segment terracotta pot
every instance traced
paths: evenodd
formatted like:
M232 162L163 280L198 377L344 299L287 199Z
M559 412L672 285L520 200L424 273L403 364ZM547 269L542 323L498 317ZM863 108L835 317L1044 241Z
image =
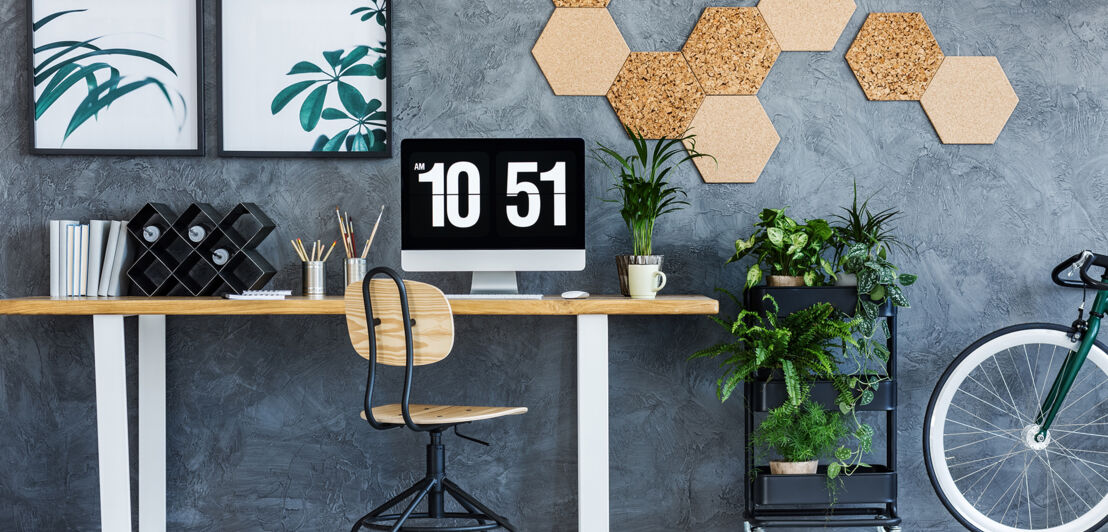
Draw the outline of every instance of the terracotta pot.
M767 285L773 287L800 287L805 286L804 279L802 276L793 276L769 275L767 278Z
M810 460L812 461L798 462L770 461L770 473L776 475L788 475L811 474L816 474L818 467L818 460Z
M630 293L628 279L628 266L631 264L638 264L649 265L656 264L661 268L664 256L660 255L639 256L637 255L616 255L616 262L621 294L629 297Z

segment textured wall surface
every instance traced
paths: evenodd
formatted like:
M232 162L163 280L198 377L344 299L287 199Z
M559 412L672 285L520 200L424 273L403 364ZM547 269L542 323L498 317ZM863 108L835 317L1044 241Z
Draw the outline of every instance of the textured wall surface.
M852 177L867 191L881 191L881 203L904 209L901 237L918 245L919 255L901 261L922 278L908 293L915 306L902 314L901 508L908 530L954 530L959 527L939 507L920 461L922 411L938 374L963 347L989 330L1015 322L1071 320L1081 294L1060 291L1048 283L1049 267L1080 248L1108 249L1101 211L1108 201L1108 63L1108 4L1099 0L931 0L924 2L863 0L833 53L783 53L759 94L782 142L755 185L703 185L691 166L673 177L690 191L692 206L660 223L656 248L667 255L670 294L739 286L740 267L722 265L735 238L744 235L760 207L786 205L799 217L827 215L849 200ZM338 530L420 474L424 439L407 431L375 432L358 419L364 365L346 343L341 319L267 318L169 318L169 516L171 530ZM150 199L179 206L203 200L223 209L239 201L257 201L280 225L261 250L282 268L273 287L296 287L294 255L284 244L291 235L331 237L335 199L366 220L380 203L397 203L399 157L381 161L253 160L248 159L40 157L28 156L24 2L3 0L0 11L0 176L0 297L46 294L45 219L128 216ZM686 362L687 354L718 335L706 318L612 318L611 323L612 530L736 530L742 512L741 404L716 402L714 364ZM395 139L424 136L571 136L627 147L615 117L603 97L554 97L529 52L553 6L548 0L407 0L393 11ZM438 400L527 405L528 415L474 425L473 434L497 442L488 449L450 438L450 468L461 483L529 530L573 530L576 522L574 322L566 318L460 318L456 355L417 374L417 384ZM90 319L0 317L0 530L93 530L99 519ZM995 146L942 146L917 102L868 103L842 57L867 11L922 10L947 55L997 55L1022 101ZM611 256L630 247L616 209L600 200L609 177L590 161L588 181L589 266L581 273L521 274L522 290L612 292L616 285ZM633 51L678 50L706 5L753 5L752 1L614 0L610 9ZM399 226L393 209L377 237L375 263L399 266ZM467 287L464 274L415 275L457 292ZM214 78L207 81L208 151L215 152ZM207 2L205 26L213 30L214 2ZM333 291L340 283L337 262L330 273ZM210 31L207 57L215 55Z

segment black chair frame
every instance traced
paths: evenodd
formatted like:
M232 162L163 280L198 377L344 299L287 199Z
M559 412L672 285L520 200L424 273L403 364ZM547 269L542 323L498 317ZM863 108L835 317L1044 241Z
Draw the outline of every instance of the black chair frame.
M412 420L410 412L410 398L414 367L414 351L411 327L416 324L411 318L406 289L400 276L392 269L385 267L375 267L366 274L362 287L368 330L370 351L366 389L363 406L367 421L374 429L387 431L402 425L381 423L376 420L372 411L372 397L376 375L377 356L375 327L382 323L373 315L369 281L379 275L386 275L396 284L400 298L406 345L406 363L401 408L406 427L415 432L429 432L430 440L427 449L427 471L425 478L357 520L350 532L357 532L361 529L418 532L464 532L490 530L501 527L512 532L516 530L506 518L497 514L445 476L445 448L441 440L442 433L453 426L456 432L458 423L419 425ZM404 526L409 519L433 519L474 520L477 524L450 526ZM461 512L448 512L445 508L446 493L453 497L465 511ZM406 500L415 495L402 511L386 513ZM415 512L416 507L425 499L427 503L427 511ZM460 437L488 445L484 442L459 434Z

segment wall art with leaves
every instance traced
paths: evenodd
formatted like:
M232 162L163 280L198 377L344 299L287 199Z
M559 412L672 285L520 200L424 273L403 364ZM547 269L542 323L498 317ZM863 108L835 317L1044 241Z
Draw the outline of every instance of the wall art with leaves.
M199 1L167 0L156 2L136 0L27 0L30 43L31 125L31 151L37 153L198 154L202 151L199 50L201 43Z
M220 3L220 67L221 153L229 155L345 157L390 157L389 57L389 16L387 0L317 0L305 3L299 0L228 0Z

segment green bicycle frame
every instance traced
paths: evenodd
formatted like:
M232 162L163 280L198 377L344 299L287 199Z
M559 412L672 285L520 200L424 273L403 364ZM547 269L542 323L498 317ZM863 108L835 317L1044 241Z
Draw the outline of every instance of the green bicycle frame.
M1069 352L1042 405L1034 423L1040 427L1035 437L1036 441L1042 442L1046 440L1048 431L1054 421L1057 414L1076 377L1083 365L1098 335L1102 317L1108 309L1108 291L1098 291L1092 307L1087 325L1078 350ZM1108 281L1108 274L1104 280Z

